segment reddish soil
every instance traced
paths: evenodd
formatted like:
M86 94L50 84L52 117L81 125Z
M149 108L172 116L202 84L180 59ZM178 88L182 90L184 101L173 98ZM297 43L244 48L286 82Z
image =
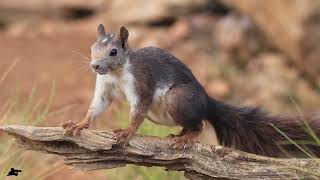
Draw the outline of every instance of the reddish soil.
M37 89L37 98L47 98L51 93L52 86L54 79L56 85L53 105L51 111L60 110L72 106L71 110L65 111L58 121L67 120L71 118L76 120L82 117L85 112L93 92L95 75L89 68L79 69L81 67L86 65L83 58L73 52L75 51L89 57L89 53L88 48L96 37L80 31L58 33L53 36L44 35L27 37L21 36L16 37L5 34L0 34L0 47L1 51L0 72L4 72L14 61L18 61L16 65L4 81L1 89L0 100L3 101L9 96L13 96L16 88L19 90L19 94L26 98L34 84ZM46 123L48 125L58 125L57 121L51 120Z

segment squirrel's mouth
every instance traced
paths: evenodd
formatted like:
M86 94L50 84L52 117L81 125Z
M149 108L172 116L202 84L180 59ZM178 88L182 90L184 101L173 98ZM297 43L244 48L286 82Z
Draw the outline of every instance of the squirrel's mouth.
M117 70L116 69L116 67L114 66L106 66L97 64L95 65L90 66L92 67L92 71L100 75L103 75L109 73L111 71Z
M108 70L104 71L99 71L95 72L98 73L100 75L104 75L108 73Z
M107 68L103 69L92 69L92 71L100 75L104 75L108 73L109 69Z
M110 72L112 72L116 71L116 68L112 67L107 67L107 68L93 69L92 70L98 74L100 75L104 75Z
M95 72L98 73L100 75L104 75L108 73L106 72Z

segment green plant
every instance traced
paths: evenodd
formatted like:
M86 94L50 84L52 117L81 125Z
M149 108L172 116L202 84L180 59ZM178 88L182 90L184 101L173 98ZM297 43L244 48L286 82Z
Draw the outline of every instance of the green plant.
M283 145L293 145L306 155L307 157L312 158L316 158L316 156L308 149L306 145L320 146L320 139L316 134L309 124L305 117L303 112L295 100L290 96L289 97L291 101L294 105L299 116L299 118L303 123L301 127L312 139L312 141L302 140L293 140L277 127L273 124L270 125L277 130L286 140L279 142L278 143L279 146L281 150L289 156L292 157L292 155L287 152L280 146ZM320 171L316 171L316 172L307 170L306 173L310 173L316 177L320 178ZM297 169L299 168L293 167L290 168Z
M120 180L124 179L143 180L164 180L162 179L171 180L180 180L185 179L182 172L177 172L165 171L164 168L158 167L144 167L133 165L128 165L128 166L121 168L106 170L106 177L109 179L116 180L120 179ZM145 121L138 130L138 134L149 135L164 137L170 134L174 134L178 132L180 128L170 128L156 125L149 121ZM119 124L120 128L126 128L128 125L129 113L128 115L129 110L128 105L124 105L121 111L116 114Z
M13 167L18 169L22 169L24 172L19 174L18 179L41 179L47 175L49 171L55 166L49 165L49 161L54 157L50 157L43 155L36 155L32 152L24 151L17 147L12 139L6 136L0 135L0 166L1 168L0 179L5 179L9 169ZM35 99L36 89L35 85L31 90L26 102L22 101L18 90L16 90L15 94L8 98L8 100L2 105L0 113L0 120L1 124L15 124L32 125L36 125L43 122L46 118L49 113L49 109L55 93L55 83L53 82L51 93L46 103L42 103L45 101ZM61 162L58 162L60 165L61 167Z

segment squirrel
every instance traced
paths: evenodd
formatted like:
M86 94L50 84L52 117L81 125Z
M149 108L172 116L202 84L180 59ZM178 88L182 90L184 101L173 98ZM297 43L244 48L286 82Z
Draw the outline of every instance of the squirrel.
M279 142L288 140L277 130L280 130L290 138L294 140L312 141L312 137L302 128L299 118L269 115L259 108L255 107L237 107L215 99L209 96L188 67L178 59L166 51L155 47L147 47L135 50L131 49L128 44L129 31L123 25L116 35L106 32L104 27L101 23L97 28L98 34L97 40L91 47L91 69L97 73L95 90L93 99L84 120L78 123L71 121L60 124L65 130L65 134L72 135L79 135L81 130L89 127L90 122L107 109L114 99L126 98L130 105L130 124L125 130L119 129L114 130L116 141L126 144L135 133L145 118L157 124L169 126L181 126L183 130L177 135L169 135L173 140L172 148L177 149L188 148L192 144L203 129L203 122L208 122L213 126L213 130L220 145L256 154L277 157L283 157L286 153L281 152ZM307 120L310 126L318 137L320 137L320 121L314 117ZM315 156L320 156L320 147L311 144L307 147ZM297 154L300 150L293 145L287 145L286 150Z

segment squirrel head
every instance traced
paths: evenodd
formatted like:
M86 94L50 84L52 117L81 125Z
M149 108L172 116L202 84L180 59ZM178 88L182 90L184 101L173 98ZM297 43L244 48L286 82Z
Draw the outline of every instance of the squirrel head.
M104 26L100 24L97 29L98 33L97 40L91 47L91 59L92 57L91 66L93 71L99 74L106 74L109 72L113 72L117 71L122 68L129 58L129 47L127 43L129 34L128 30L123 26L121 27L119 31L116 35L107 33L106 34Z

